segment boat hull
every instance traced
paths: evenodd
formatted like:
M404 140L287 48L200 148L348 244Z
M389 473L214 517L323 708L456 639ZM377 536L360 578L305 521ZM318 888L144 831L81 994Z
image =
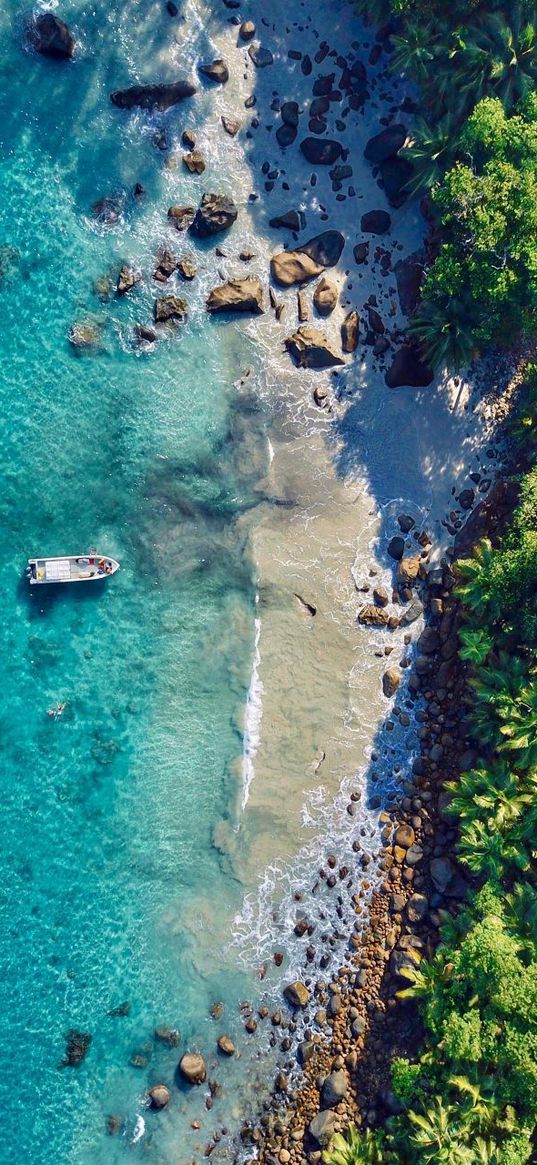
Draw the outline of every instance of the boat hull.
M30 585L50 585L93 582L102 581L119 571L119 563L109 556L92 553L88 555L66 556L47 558L28 558L27 573Z

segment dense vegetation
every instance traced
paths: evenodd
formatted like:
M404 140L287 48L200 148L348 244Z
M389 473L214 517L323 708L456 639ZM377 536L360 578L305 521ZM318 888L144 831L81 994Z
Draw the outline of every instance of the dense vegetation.
M454 369L468 362L476 351L502 337L535 337L537 293L537 99L533 94L537 79L537 7L528 0L502 1L456 0L450 6L438 0L359 0L358 7L372 19L396 18L391 66L413 78L420 87L422 114L416 121L406 155L415 166L408 190L428 194L438 229L438 252L429 269L422 292L422 302L411 327L434 365L447 364Z
M404 1110L378 1130L336 1136L324 1159L331 1165L515 1165L537 1159L537 470L534 466L521 477L518 505L498 545L482 540L471 559L459 563L459 594L466 619L460 633L460 656L469 669L471 734L481 756L475 768L446 785L459 830L459 859L472 877L474 892L456 915L445 912L435 958L408 972L409 987L399 994L418 1000L427 1035L417 1062L400 1059L392 1064L392 1084ZM537 98L532 91L537 72L537 32L532 20L535 4L487 4L456 0L450 8L440 0L364 0L362 8L379 21L398 15L393 65L411 74L420 84L425 108L411 150L415 163L414 190L428 189L441 231L438 252L425 281L422 306L412 326L436 362L462 363L476 347L537 332L536 302L537 284ZM528 393L512 437L522 440L529 463L537 445L537 366L527 368Z

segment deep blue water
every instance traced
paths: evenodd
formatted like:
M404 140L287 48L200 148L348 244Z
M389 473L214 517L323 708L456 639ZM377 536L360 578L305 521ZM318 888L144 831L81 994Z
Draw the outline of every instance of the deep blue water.
M129 343L133 321L150 319L154 292L150 275L157 246L164 240L171 181L175 201L192 199L191 178L165 170L147 118L117 114L108 101L109 90L135 77L150 80L172 33L162 3L72 0L62 11L82 42L74 64L58 65L23 51L23 24L29 10L17 0L4 0L0 14L0 96L2 281L0 286L1 486L0 624L2 829L0 1038L1 1160L36 1165L96 1165L138 1155L126 1136L106 1137L105 1118L109 1112L133 1122L146 1084L172 1077L177 1055L151 1041L155 1024L178 1025L185 1044L206 1038L209 1006L218 997L234 1005L247 986L217 948L242 893L212 837L222 818L232 826L239 792L234 764L243 746L237 723L249 680L253 646L254 579L235 515L251 502L265 462L262 415L243 417L232 386L248 354L240 330L214 325L195 304L187 327L143 354ZM121 560L121 572L103 587L30 589L21 577L28 554L80 553L93 545ZM92 283L127 260L140 264L145 281L124 300L100 301ZM176 1161L172 1140L182 1096L145 1137L144 1161ZM93 1036L86 1062L78 1069L59 1069L66 1030L77 1027ZM102 331L98 352L77 354L67 339L72 322L90 317ZM96 198L112 193L123 202L122 222L109 232L94 223L90 208ZM67 703L62 719L53 722L46 710L59 700ZM179 45L186 69L199 44ZM177 111L165 123L176 138L183 124ZM114 1019L106 1013L128 1000L130 1015ZM128 1064L136 1051L148 1058L146 1069ZM137 203L131 193L138 180L147 192ZM203 116L203 95L195 105L198 122Z

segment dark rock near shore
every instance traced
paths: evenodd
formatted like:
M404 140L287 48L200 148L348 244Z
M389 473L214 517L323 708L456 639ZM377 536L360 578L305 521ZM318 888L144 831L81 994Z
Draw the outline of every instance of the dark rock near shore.
M221 232L230 228L236 220L238 212L234 202L229 196L209 193L203 195L201 204L189 228L191 233L199 237L208 237Z
M353 251L355 262L359 265L363 264L367 259L369 251L369 242L361 242L363 243L356 244Z
M202 153L198 150L193 150L183 156L183 163L190 173L201 174L206 170L206 163Z
M332 165L341 156L342 150L341 142L331 139L322 139L315 137L309 137L300 142L300 149L307 161L314 165Z
M117 108L128 109L138 107L149 110L155 108L164 111L185 99L195 94L196 88L190 81L182 80L169 84L136 85L129 88L115 91L109 96L112 102Z
M210 63L198 65L198 72L212 81L221 84L225 84L229 79L229 70L227 64L221 57Z
M249 45L248 53L252 61L257 68L263 68L273 64L273 54L266 48L260 45Z
M324 267L331 267L336 265L341 255L345 243L345 239L342 233L336 230L329 230L321 233L300 246L298 250L307 255L317 263Z
M113 226L117 224L122 214L123 206L121 199L113 196L104 196L93 203L91 208L93 217L103 226Z
M294 142L297 136L297 129L289 124L286 123L280 126L279 126L276 132L276 137L279 144L282 148L286 148Z
M391 224L391 217L388 212L381 210L373 210L364 214L361 219L361 228L364 233L385 234L390 230Z
M157 332L151 327L142 323L134 324L134 336L137 341L141 343L154 343L157 338Z
M70 1029L65 1035L66 1045L64 1057L59 1066L62 1067L76 1067L85 1059L92 1041L92 1034L74 1029Z
M373 165L379 165L396 154L404 144L407 135L407 131L405 126L401 124L392 124L374 136L368 141L364 150L364 157Z
M385 382L388 388L395 388L404 386L413 387L428 387L434 379L434 372L425 363L417 348L406 344L395 354L392 364L385 376Z
M285 340L285 345L295 364L299 367L313 369L321 369L344 364L344 360L336 353L328 340L321 332L307 324L300 327L293 335Z
M336 1130L336 1115L330 1110L318 1113L313 1119L308 1126L308 1132L315 1142L322 1148L327 1148Z
M259 278L246 278L242 279L231 280L211 290L206 301L207 310L212 313L231 312L237 312L255 314L262 314L264 310L263 299L263 289Z
M404 538L400 535L396 535L390 539L387 548L387 552L390 557L396 561L400 561L403 557L405 548L405 543Z
M59 60L71 59L74 53L75 45L75 38L66 23L52 12L47 12L37 15L32 21L29 28L29 37L31 45L39 54Z
M292 231L299 231L301 228L301 222L299 214L296 210L290 210L269 220L269 226L274 229L288 229Z
M415 171L412 164L407 158L396 156L384 162L379 169L384 187L384 191L390 205L395 208L401 207L408 197L407 185Z
M417 306L420 298L420 291L424 268L423 261L415 254L409 256L405 259L399 260L395 265L394 270L401 309L406 315L411 314Z
M125 294L141 281L141 272L124 265L120 270L117 282L117 293L121 296Z
M332 1109L344 1099L348 1090L348 1079L346 1073L341 1069L331 1073L324 1081L321 1091L321 1106L323 1110Z

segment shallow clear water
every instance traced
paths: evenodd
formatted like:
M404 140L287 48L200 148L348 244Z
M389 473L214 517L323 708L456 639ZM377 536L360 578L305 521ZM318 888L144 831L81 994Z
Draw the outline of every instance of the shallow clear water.
M155 1024L179 1026L185 1044L202 1037L214 998L235 1002L247 988L240 972L221 965L221 929L241 901L241 890L212 840L215 827L241 802L234 763L243 746L238 724L248 685L254 638L254 575L234 518L249 503L266 459L262 415L248 416L248 459L241 407L229 392L245 357L246 340L205 320L199 306L182 332L148 353L135 352L128 339L133 320L150 320L154 291L149 278L157 245L166 238L165 216L170 180L179 199L189 179L166 171L145 120L116 113L107 92L134 75L150 80L171 32L162 4L72 3L64 14L84 41L75 65L57 65L21 49L25 7L13 0L0 13L0 50L4 79L0 109L2 244L18 250L19 258L4 254L1 306L1 648L2 950L0 1080L2 1099L2 1160L81 1164L130 1156L126 1137L105 1137L106 1113L134 1121L144 1087L162 1077L170 1080L179 1054L151 1042ZM84 552L91 544L121 560L122 571L105 587L30 590L20 577L28 554ZM146 280L130 296L101 303L92 290L92 282L127 259L141 264ZM94 1040L83 1068L58 1070L68 1028L91 1032ZM70 324L89 315L102 325L101 351L78 354L68 342ZM124 199L124 217L112 232L96 226L89 210L94 199L112 192ZM165 1115L147 1159L154 1160L174 1114ZM46 709L58 701L68 702L61 720L49 719ZM129 1066L131 1054L141 1051L149 1060L145 1070ZM128 1000L129 1016L112 1018L106 1013ZM148 193L136 203L130 191L141 180ZM176 136L181 115L167 119Z

